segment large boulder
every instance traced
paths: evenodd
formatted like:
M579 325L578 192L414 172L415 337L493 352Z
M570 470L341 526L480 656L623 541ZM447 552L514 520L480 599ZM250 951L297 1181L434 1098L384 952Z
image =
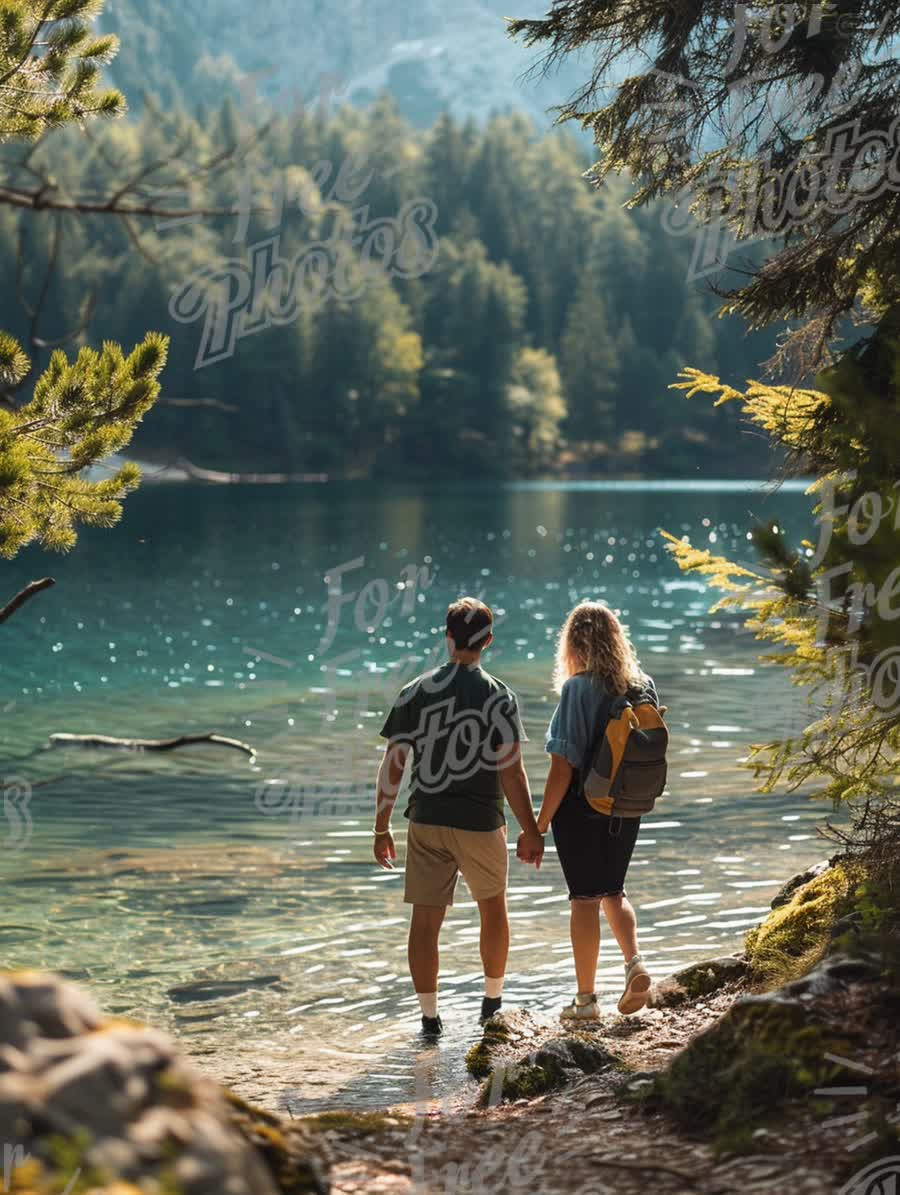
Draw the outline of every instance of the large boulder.
M88 997L78 989L53 976L22 971L0 977L0 1138L6 1145L6 1160L20 1173L18 1190L25 1175L29 1192L55 1191L89 1181L92 1191L123 1190L114 1184L129 1183L128 1191L176 1191L181 1195L278 1195L279 1189L263 1156L234 1122L232 1110L218 1086L198 1073L180 1057L174 1043L163 1032L131 1022L104 1019ZM314 1174L293 1190L324 1190Z

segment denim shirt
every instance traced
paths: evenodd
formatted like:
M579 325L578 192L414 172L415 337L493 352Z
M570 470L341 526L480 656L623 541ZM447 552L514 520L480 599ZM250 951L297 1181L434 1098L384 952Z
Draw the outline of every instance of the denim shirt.
M602 680L587 673L578 673L567 680L563 686L559 703L551 719L545 742L545 751L565 758L577 772L589 763L588 754L597 744L607 722L615 696L609 693ZM646 677L646 690L658 707L658 697L652 678Z

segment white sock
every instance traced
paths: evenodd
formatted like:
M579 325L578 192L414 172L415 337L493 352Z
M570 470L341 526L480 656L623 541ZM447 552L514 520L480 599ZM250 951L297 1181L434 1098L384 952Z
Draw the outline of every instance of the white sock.
M485 994L487 998L499 998L502 996L504 981L504 977L495 978L484 976Z
M576 1004L579 1006L586 1006L591 1003L594 998L594 993L576 993Z
M438 1003L438 992L432 993L417 993L422 1015L432 1018L437 1017Z

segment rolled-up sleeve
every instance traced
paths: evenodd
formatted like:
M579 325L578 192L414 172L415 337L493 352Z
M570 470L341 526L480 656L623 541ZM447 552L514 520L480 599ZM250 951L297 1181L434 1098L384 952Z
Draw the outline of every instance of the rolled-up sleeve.
M565 758L576 769L581 768L589 746L589 729L583 682L576 678L572 678L564 684L560 697L560 701L551 719L545 742L545 752Z

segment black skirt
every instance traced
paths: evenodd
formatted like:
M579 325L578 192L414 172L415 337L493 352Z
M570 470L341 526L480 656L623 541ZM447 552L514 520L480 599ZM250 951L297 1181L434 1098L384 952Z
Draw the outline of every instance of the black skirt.
M594 899L607 896L624 895L626 875L640 828L640 818L613 817L593 810L583 795L573 786L568 791L551 823L554 842L569 891L569 899Z

